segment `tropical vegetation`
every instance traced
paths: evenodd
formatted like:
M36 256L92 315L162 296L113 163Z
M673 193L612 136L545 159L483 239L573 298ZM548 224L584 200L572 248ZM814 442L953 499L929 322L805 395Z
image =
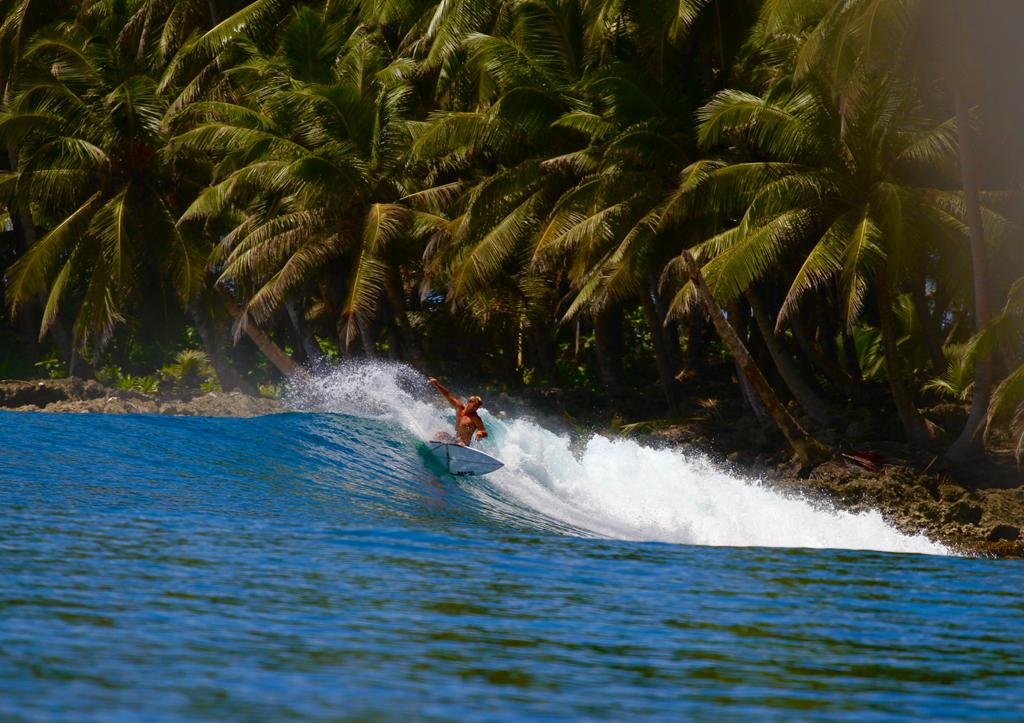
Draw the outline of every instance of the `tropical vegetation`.
M828 458L852 419L871 418L879 433L960 460L1010 447L1024 453L1024 139L1018 131L1023 95L1011 74L1023 58L1013 33L1024 13L1013 0L977 4L961 0L316 0L78 0L5 0L0 45L3 234L0 243L5 305L0 325L0 375L99 374L136 387L193 382L252 391L269 382L348 357L385 357L503 384L583 390L650 416L683 416L708 380L729 380L756 419L781 431L805 465Z

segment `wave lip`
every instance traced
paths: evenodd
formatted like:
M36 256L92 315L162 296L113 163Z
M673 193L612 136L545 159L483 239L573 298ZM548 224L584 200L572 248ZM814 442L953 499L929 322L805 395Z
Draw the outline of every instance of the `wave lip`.
M858 514L823 508L803 499L788 497L759 483L729 474L704 459L673 450L648 447L631 440L592 436L578 456L572 452L569 439L527 420L504 421L482 412L491 435L479 445L506 463L504 468L481 480L462 483L497 520L530 520L546 530L626 540L714 546L748 546L850 549L947 555L951 551L922 535L906 535L891 527L877 511ZM390 422L417 439L427 439L451 425L451 413L426 387L423 376L406 365L384 362L351 363L295 384L288 393L288 401L298 409L339 412Z

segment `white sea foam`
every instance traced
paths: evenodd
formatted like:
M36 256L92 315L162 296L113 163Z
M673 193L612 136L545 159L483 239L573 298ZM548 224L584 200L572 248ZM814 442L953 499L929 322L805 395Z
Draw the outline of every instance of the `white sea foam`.
M654 449L629 440L593 436L581 451L574 454L568 439L527 420L498 420L482 412L491 435L478 446L506 462L506 467L487 477L487 484L467 483L469 490L498 515L514 504L527 516L539 516L586 534L618 539L721 546L759 546L856 549L949 555L948 549L920 535L910 537L889 526L877 512L854 514L832 510L802 499L791 498L718 469L707 460L670 449ZM451 411L426 384L424 377L407 366L391 363L371 362L348 364L294 385L287 396L294 407L314 411L333 411L390 421L402 427L411 435L425 440L451 425Z

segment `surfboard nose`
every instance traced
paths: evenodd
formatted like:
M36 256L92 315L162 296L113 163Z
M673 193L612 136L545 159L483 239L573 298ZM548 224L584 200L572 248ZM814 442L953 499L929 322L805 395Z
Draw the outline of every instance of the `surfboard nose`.
M432 441L428 443L434 456L443 464L450 473L458 475L483 475L494 471L504 466L503 462L481 451L463 445L438 441Z

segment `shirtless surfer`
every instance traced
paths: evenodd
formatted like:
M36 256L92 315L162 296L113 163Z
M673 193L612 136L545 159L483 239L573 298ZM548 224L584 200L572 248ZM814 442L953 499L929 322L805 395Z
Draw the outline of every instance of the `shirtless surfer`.
M477 411L483 405L480 396L470 396L464 404L435 378L431 377L427 381L452 404L456 411L455 426L455 438L446 433L439 433L437 441L455 441L464 446L469 446L473 438L473 432L476 431L476 439L486 438L488 434Z

